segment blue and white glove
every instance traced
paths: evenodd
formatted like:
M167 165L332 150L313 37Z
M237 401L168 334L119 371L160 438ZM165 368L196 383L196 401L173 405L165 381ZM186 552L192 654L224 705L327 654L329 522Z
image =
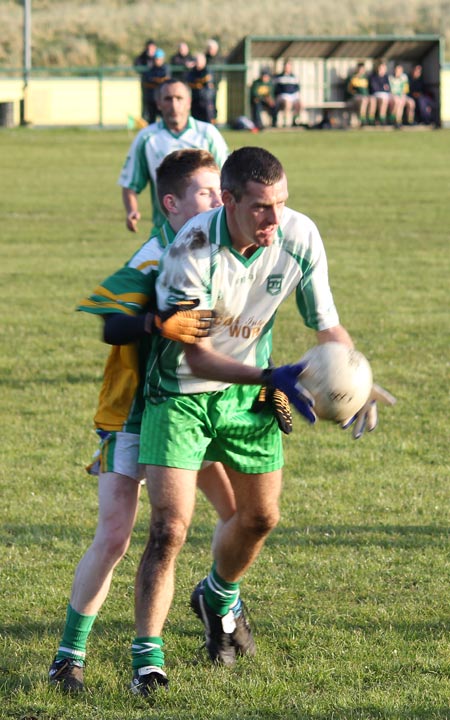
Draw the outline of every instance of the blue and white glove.
M296 364L281 366L277 368L263 370L263 384L267 385L280 390L285 394L296 409L306 420L312 424L316 423L317 417L313 409L314 405L314 400L312 396L301 384L299 377L306 367L306 363L301 362Z
M352 434L354 439L359 439L365 431L370 432L376 428L378 421L377 401L389 406L396 404L396 398L390 394L387 390L376 384L374 384L369 398L364 406L356 414L346 421L341 424L342 429L346 429L353 425Z

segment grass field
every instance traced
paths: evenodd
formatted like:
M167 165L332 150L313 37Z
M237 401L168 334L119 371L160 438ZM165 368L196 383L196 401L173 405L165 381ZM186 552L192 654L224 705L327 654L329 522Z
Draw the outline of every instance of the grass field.
M74 567L93 536L96 520L96 485L83 471L96 445L92 423L107 347L99 341L99 323L73 310L80 299L131 255L149 227L149 201L142 196L143 221L137 238L126 231L116 179L132 136L124 132L18 130L0 132L1 414L2 420L0 584L0 717L18 720L292 720L450 718L450 635L448 406L449 326L448 296L450 221L448 148L450 132L270 132L257 136L230 132L225 135L232 149L246 143L265 145L284 161L290 184L290 206L309 214L319 226L327 248L332 286L342 321L372 363L376 380L399 398L395 409L382 409L378 430L355 443L349 434L326 422L310 429L297 415L293 434L285 441L286 459L281 521L243 584L243 595L250 608L258 646L256 659L240 661L232 670L210 666L203 651L200 625L187 609L191 589L210 567L209 543L215 515L200 496L193 525L178 565L176 595L165 634L167 668L173 687L149 706L129 694L130 643L133 636L133 579L146 536L149 505L144 495L130 551L117 570L111 591L90 638L86 676L88 691L81 699L69 699L47 686L47 671L60 638ZM313 342L289 302L280 311L275 332L276 362L295 361Z

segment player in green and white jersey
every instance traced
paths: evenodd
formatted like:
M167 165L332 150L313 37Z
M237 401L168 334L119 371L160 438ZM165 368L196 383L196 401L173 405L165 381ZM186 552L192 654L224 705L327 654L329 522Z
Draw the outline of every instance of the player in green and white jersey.
M190 116L191 100L191 89L181 80L173 78L165 82L158 91L158 103L163 119L142 129L133 140L119 178L118 183L122 188L122 196L127 215L126 226L131 232L136 232L140 216L137 196L149 183L153 212L153 225L159 226L166 221L158 200L156 189L156 170L165 156L175 150L198 148L207 150L212 153L220 169L229 153L224 139L216 127L209 123L196 120Z
M338 341L353 346L352 339L339 321L329 285L326 256L318 230L310 219L284 207L288 196L287 180L281 163L263 148L245 147L233 152L222 167L221 180L223 207L198 216L180 231L163 255L156 287L158 305L163 311L183 300L200 298L200 307L213 310L216 315L213 333L192 346L158 339L152 348L148 364L145 408L141 432L140 461L145 465L152 510L150 536L136 577L136 635L133 647L145 666L134 671L133 689L145 697L160 683L160 670L164 660L161 635L173 595L173 576L176 557L184 542L193 513L197 472L204 458L223 462L234 489L237 510L221 529L214 546L214 563L208 576L196 586L191 597L191 607L204 624L207 649L211 660L232 666L238 654L255 654L255 643L240 600L240 582L260 552L266 538L278 521L283 459L279 427L268 409L256 414L251 411L261 386L283 390L306 421L315 422L312 399L299 383L304 366L300 363L268 369L272 328L278 306L293 292L304 324L316 333L317 342Z
M65 690L78 691L83 689L83 674L88 636L97 615L108 593L114 569L127 550L136 518L143 470L138 461L140 428L143 408L142 385L147 354L154 334L191 342L196 341L209 330L211 313L188 308L196 303L181 305L187 310L159 314L155 313L155 280L161 255L183 224L194 214L221 205L219 169L210 153L202 150L186 150L173 153L165 159L158 172L161 201L168 219L121 269L102 282L87 299L83 300L77 309L103 317L105 324L105 340L113 345L106 364L95 425L102 438L98 484L99 490L98 524L93 542L79 563L74 578L64 631L57 654L49 672L50 681L61 685ZM235 508L232 490L222 467L215 463L199 474L199 485L213 504L222 520L229 519Z

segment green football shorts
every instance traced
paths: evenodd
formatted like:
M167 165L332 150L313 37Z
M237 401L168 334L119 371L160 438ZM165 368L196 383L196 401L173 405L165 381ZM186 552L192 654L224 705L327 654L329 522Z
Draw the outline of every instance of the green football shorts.
M250 410L260 386L232 385L223 391L173 396L155 403L147 398L141 429L139 463L196 470L200 469L203 460L219 461L240 472L251 474L270 472L283 466L281 433L270 407L257 414Z

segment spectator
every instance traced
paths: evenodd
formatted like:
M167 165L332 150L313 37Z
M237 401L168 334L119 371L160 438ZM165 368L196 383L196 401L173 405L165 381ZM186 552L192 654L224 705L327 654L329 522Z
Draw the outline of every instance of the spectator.
M214 109L214 119L217 120L217 89L222 77L221 73L211 67L212 66L224 63L224 58L219 53L219 44L217 40L213 39L208 39L206 46L206 51L205 53L207 65L212 75L213 88L212 89L212 101Z
M347 92L349 99L349 106L352 111L357 113L361 126L368 124L374 124L375 120L376 106L376 99L369 94L369 80L366 71L364 62L359 62L353 75L349 77L347 85Z
M374 69L369 78L369 92L376 102L376 111L379 123L384 126L388 121L395 121L394 109L396 104L396 99L392 94L390 89L389 78L387 72L387 66L384 60L379 60L376 64Z
M413 98L415 102L415 120L426 125L436 122L436 103L426 87L423 76L423 70L422 65L418 64L413 67L409 80L409 96Z
M159 113L157 102L157 90L170 76L169 70L165 60L165 52L158 47L155 52L152 66L142 74L142 86L143 108L142 115L149 125L155 122Z
M389 76L389 81L391 92L395 99L394 113L395 115L395 126L400 128L404 120L404 113L406 116L406 123L410 125L414 125L415 111L415 102L413 98L408 95L409 91L409 81L408 76L404 73L402 64L398 63L394 67L394 74Z
M219 53L219 43L214 39L208 39L206 45L206 49L205 53L207 61L208 66L216 64L222 64L224 61L223 57Z
M286 59L282 72L273 77L275 106L273 114L273 126L277 128L277 120L279 112L282 111L284 115L284 127L291 126L295 126L301 110L300 85L296 77L292 71L292 62Z
M144 49L139 55L135 57L133 64L141 74L141 115L145 120L146 110L146 90L144 86L144 72L153 67L155 53L157 49L157 45L153 39L148 39L145 44Z
M269 114L272 122L274 113L275 103L270 69L264 66L261 71L260 77L253 81L250 90L250 96L252 120L257 130L264 130L264 124L261 112L265 111Z
M183 70L181 77L184 78L187 70L193 67L195 62L194 57L190 52L189 46L185 41L181 41L178 46L177 54L172 55L170 62L170 64L179 68Z
M193 67L189 70L186 76L186 81L192 92L192 115L195 119L211 123L215 122L214 95L214 86L213 79L206 62L206 57L204 53L197 53L194 57L195 63Z
M210 151L219 167L222 166L228 154L228 148L220 132L212 125L195 120L190 116L191 100L190 88L181 79L169 78L158 90L158 105L163 120L142 129L133 140L119 178L118 183L122 188L122 198L126 213L126 227L132 232L137 232L140 215L138 204L138 195L149 183L150 187L153 212L153 224L159 227L164 223L165 217L159 205L156 190L156 171L163 158L173 151L188 148L198 148Z

